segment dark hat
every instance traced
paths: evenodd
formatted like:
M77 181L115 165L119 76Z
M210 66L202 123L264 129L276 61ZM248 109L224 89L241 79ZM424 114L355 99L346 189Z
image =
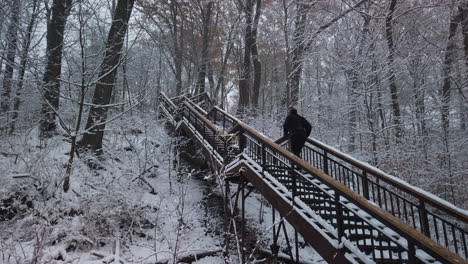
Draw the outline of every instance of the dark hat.
M293 114L297 114L297 109L293 107L289 107L288 110L289 113Z

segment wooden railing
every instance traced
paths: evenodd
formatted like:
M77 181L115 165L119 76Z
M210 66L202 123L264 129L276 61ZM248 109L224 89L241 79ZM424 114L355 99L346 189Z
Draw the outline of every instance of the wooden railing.
M336 239L341 242L343 238L354 242L357 247L365 249L372 245L375 249L371 253L373 257L383 256L389 251L388 247L382 245L383 241L391 241L386 245L393 247L392 251L396 255L390 254L390 259L406 259L410 263L417 263L416 259L423 260L415 253L418 249L424 251L435 259L444 263L465 263L460 257L450 252L445 248L408 226L399 219L388 214L370 203L364 198L318 169L314 167L264 136L260 135L257 131L242 123L238 123L232 132L237 131L241 151L260 166L265 172L271 168L280 169L282 177L290 179L291 184L286 186L293 196L293 200L297 197L322 197L324 203L334 203L335 207L334 212L323 210L314 210L315 213L324 218L331 214L338 215L327 222L337 230ZM354 235L367 233L371 229L372 236L362 239ZM392 232L386 232L381 228L377 227L379 222L383 224ZM296 169L301 169L307 173L298 173ZM331 191L327 191L322 185L326 185ZM345 219L353 219L353 225L349 225L350 220ZM393 235L398 233L398 237Z
M467 230L468 216L464 211L444 201L391 176L385 174L373 167L358 161L316 140L309 138L300 156L308 163L324 172L354 191L419 231L463 258L468 259L468 250L467 246L468 234ZM288 150L290 146L286 138L276 141Z

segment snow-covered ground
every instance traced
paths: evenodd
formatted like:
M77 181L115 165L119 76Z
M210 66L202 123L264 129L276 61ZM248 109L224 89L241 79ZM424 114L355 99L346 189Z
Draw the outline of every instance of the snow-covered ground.
M39 142L36 129L25 135L2 138L0 160L0 263L102 263L116 258L126 263L172 263L175 259L201 251L221 250L220 238L210 233L202 203L204 187L188 173L179 173L171 168L174 154L172 150L174 142L160 123L154 122L154 114L143 117L131 117L108 127L105 138L105 158L98 162L102 168L94 171L87 166L83 155L75 161L71 178L71 190L67 193L63 192L62 185L70 144L63 136L57 136L47 141ZM193 263L223 263L221 253ZM150 184L156 193L152 195Z
M203 180L210 174L192 171L183 163L178 164L178 169L174 168L175 153L174 147L177 141L151 113L132 116L108 126L104 139L105 153L101 161L83 153L74 162L71 177L71 187L69 192L63 193L62 185L70 144L65 137L58 135L47 141L40 141L36 129L24 134L1 138L0 143L0 263L117 263L175 263L188 256L211 251L210 255L191 262L208 264L227 263L239 263L237 250L231 248L229 259L224 259L221 251L224 244L222 207L220 188ZM272 210L260 194L253 192L246 201L246 218L255 248L251 261L258 257L258 252L269 248L272 242ZM301 259L307 263L322 263L321 258L309 247L300 248ZM286 242L281 234L279 243L283 256L286 251ZM92 169L86 164L90 158L100 169ZM286 224L290 239L294 237L293 230ZM231 240L231 247L235 247L235 240Z

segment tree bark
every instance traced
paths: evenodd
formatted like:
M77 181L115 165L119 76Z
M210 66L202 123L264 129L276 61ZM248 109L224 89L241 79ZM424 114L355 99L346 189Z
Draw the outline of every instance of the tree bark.
M170 2L172 25L173 30L172 34L174 49L174 59L176 90L176 95L180 95L182 92L182 81L183 59L183 25L182 15L179 7L177 1L172 1ZM178 17L180 16L180 22ZM177 28L180 27L180 30Z
M262 66L260 61L258 57L257 40L257 32L259 20L261 13L261 0L256 0L256 10L252 28L252 34L251 32L252 42L251 53L254 69L254 77L252 89L252 94L251 101L254 108L258 108L258 102L260 90L261 81L262 73Z
M286 79L287 77L287 106L295 106L298 102L300 78L302 71L302 66L303 54L305 50L305 27L307 20L307 15L311 7L311 4L306 4L303 2L298 2L296 7L297 13L295 20L295 27L293 35L292 44L292 51L288 54L287 63L288 69Z
M254 0L246 0L245 7L241 0L239 2L241 5L246 17L246 20L244 32L244 52L242 64L240 72L239 85L239 92L238 113L243 114L250 101L250 92L251 70L251 60L252 38L253 10Z
M19 114L19 110L21 102L21 95L24 82L24 77L28 61L28 56L32 38L33 30L36 23L36 20L39 14L38 10L40 5L39 0L33 0L32 4L33 4L32 8L31 17L28 24L21 54L21 58L17 89L16 88L16 93L14 98L13 103L12 119L10 127L10 133L14 132L17 120Z
M80 142L80 146L92 150L98 154L102 152L102 142L107 118L108 108L114 86L117 71L117 67L120 62L121 56L121 51L124 41L129 21L134 3L134 0L119 0L117 4L110 30L109 30L105 54L100 69L99 80L96 86L92 102L93 106L91 107L85 128L87 131Z
M442 68L442 72L443 84L440 91L441 101L441 113L442 129L444 134L444 138L448 139L450 121L449 116L451 96L451 76L455 53L456 45L454 40L456 33L458 25L461 21L462 13L458 11L451 16L450 20L449 31L449 35L447 39L447 43L444 61Z
M211 23L212 10L213 2L209 1L206 5L200 7L201 11L202 21L202 48L201 55L200 64L198 72L196 90L196 94L205 92L205 79L206 81L209 59L209 54L208 54L210 43L210 34L209 34Z
M387 61L389 69L389 83L391 98L391 102L393 114L393 124L395 127L395 135L398 142L402 135L401 118L401 114L399 102L398 97L398 89L396 83L394 60L395 49L393 37L393 17L397 3L397 0L391 0L388 12L385 19L386 37L387 45L389 50L388 52Z
M464 48L465 70L465 83L468 83L468 3L464 3L459 7L461 15L462 23L461 22L462 29ZM461 89L460 92L463 95L460 97L461 101L461 112L460 129L465 130L467 126L468 120L468 98L466 98L466 94ZM466 84L465 87L461 87L466 89L463 90L468 91L466 88Z
M62 55L63 48L64 32L66 21L71 9L72 0L54 0L51 12L51 17L47 27L47 47L46 49L47 63L43 79L43 86L44 90L43 97L44 101L42 105L40 131L42 137L49 137L56 131L56 125L55 121L56 113L59 107L60 80Z
M17 34L19 23L19 17L21 2L20 0L14 0L13 2L11 18L10 23L8 27L7 40L8 45L7 48L7 52L6 65L4 73L3 84L3 90L1 100L0 109L0 113L7 113L10 109L10 102L11 92L13 81L13 75L15 67L15 61L17 46Z

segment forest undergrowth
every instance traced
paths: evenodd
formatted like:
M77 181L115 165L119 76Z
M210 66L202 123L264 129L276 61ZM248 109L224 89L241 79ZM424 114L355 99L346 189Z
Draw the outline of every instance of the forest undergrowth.
M2 138L0 166L2 175L0 184L0 263L101 263L118 259L128 263L175 263L178 258L200 251L218 250L218 243L207 230L201 207L203 191L192 179L190 171L178 172L173 169L173 141L162 124L156 121L153 114L137 113L110 126L106 132L104 157L97 159L82 152L73 165L70 191L63 193L62 183L70 145L65 136L58 135L46 141L39 142L36 128L25 134ZM99 168L89 168L90 163Z

